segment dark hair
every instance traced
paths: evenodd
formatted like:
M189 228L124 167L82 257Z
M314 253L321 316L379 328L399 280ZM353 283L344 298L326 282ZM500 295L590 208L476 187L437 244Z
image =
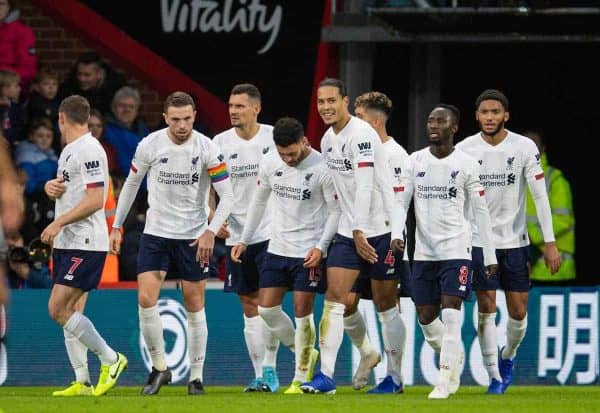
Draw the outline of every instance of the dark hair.
M449 111L454 119L454 120L457 125L460 121L460 110L455 106L450 104L438 103L434 108L434 109L439 108L445 109L445 110Z
M345 84L342 80L334 78L329 78L329 77L324 79L318 84L318 88L324 87L327 86L337 87L342 97L346 97L347 96L347 92Z
M50 119L46 117L37 117L39 118L34 118L29 125L28 130L28 136L34 133L38 128L43 127L47 128L48 129L54 133L53 125Z
M182 107L190 105L194 111L195 109L195 104L193 98L188 94L181 91L177 91L170 94L166 99L164 104L163 110L166 114L169 107Z
M290 117L285 117L278 119L274 126L273 133L273 137L274 141L277 146L286 147L299 142L304 136L304 129L302 124L297 119Z
M248 83L242 83L234 86L231 91L231 95L247 94L250 98L255 100L261 103L261 95L259 89L255 85Z
M477 97L475 107L476 111L478 109L482 101L489 100L495 100L501 103L505 111L509 111L509 103L508 99L504 93L498 90L494 89L485 90Z
M41 68L37 73L35 77L35 83L39 83L46 78L52 79L56 81L58 84L59 80L59 76L57 72L49 68Z
M78 57L77 60L76 65L81 64L95 64L101 67L104 63L103 59L102 58L97 52L90 50L91 51L86 51L81 53Z
M59 109L59 113L64 113L68 120L76 124L82 125L87 124L89 118L90 112L90 105L86 98L82 96L78 95L72 95L65 98L60 104Z
M385 114L386 118L390 116L392 109L392 101L384 94L380 92L375 91L371 91L363 94L356 98L354 106L355 108L362 107L366 109L379 111Z

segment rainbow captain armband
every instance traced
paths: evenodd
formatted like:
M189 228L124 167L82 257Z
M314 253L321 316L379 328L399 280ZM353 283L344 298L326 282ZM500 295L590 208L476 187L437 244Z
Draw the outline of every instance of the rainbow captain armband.
M212 183L216 183L226 179L229 177L225 162L223 162L212 168L208 168L208 173Z

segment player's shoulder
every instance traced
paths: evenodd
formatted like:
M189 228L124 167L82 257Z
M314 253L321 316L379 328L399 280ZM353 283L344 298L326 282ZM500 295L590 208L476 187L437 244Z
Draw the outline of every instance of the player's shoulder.
M466 137L455 145L455 147L460 149L466 152L470 148L478 146L482 141L480 133L476 133L474 134Z
M407 158L411 161L423 161L429 154L429 147L426 147L419 150L417 150L411 153Z
M380 143L379 137L376 132L370 124L363 120L355 116L351 116L348 126L351 132L350 139L363 139L366 137L376 141Z
M167 132L167 128L163 128L157 130L150 133L139 142L138 146L142 148L147 147L152 147L157 144L159 144L162 139L163 141L165 137L168 138Z
M383 144L384 150L390 155L388 156L396 158L398 157L405 158L409 156L408 153L403 146L398 143L394 138L390 137L388 141Z
M520 151L528 153L532 152L538 152L537 146L535 144L531 139L523 135L507 130L508 134L506 138L509 140L509 143L519 149Z
M234 128L232 127L215 135L212 140L212 141L218 145L221 145L225 140L230 138L230 137L234 136L235 132Z
M81 157L93 155L98 155L105 154L104 149L98 140L91 135L91 133L89 133L71 143L69 149L70 153L76 157Z
M270 151L265 154L261 160L260 164L263 168L267 169L276 168L280 166L283 162L281 158L277 152L275 151Z

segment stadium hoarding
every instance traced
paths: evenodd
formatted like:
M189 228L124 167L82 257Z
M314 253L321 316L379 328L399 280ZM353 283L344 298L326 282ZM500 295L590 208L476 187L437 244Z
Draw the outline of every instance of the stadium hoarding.
M532 290L530 297L527 334L517 356L515 384L594 384L599 382L599 288L541 288ZM0 385L64 385L72 380L73 374L65 351L62 331L47 316L47 301L50 291L30 290L14 290L8 312L8 327L6 337L0 345ZM245 385L253 376L253 371L244 342L242 319L237 296L207 289L207 315L209 335L204 377L207 385ZM120 384L136 385L144 382L150 367L150 360L138 326L137 295L136 290L101 290L90 293L86 310L98 330L114 348L126 354L129 359L129 368L122 377ZM164 289L159 304L167 346L167 362L172 369L174 382L185 384L189 368L185 338L187 327L186 314L181 302L181 291ZM407 326L407 338L403 370L405 385L434 383L437 377L436 357L423 337L417 322L415 310L409 299L402 298L402 316ZM487 384L476 334L477 310L475 301L467 301L463 307L462 335L466 356L462 384ZM339 384L350 384L353 370L358 363L358 354L345 336L337 364L336 379ZM383 348L376 313L371 302L363 301L359 306L367 322L371 341ZM279 351L278 370L282 384L291 381L293 374L293 356L283 347ZM498 291L498 343L504 345L507 313L503 294ZM96 356L88 352L91 376L95 382L99 368ZM375 379L384 378L385 360L375 370ZM316 303L315 319L319 320L322 304L322 296ZM287 295L284 307L291 312L291 296Z

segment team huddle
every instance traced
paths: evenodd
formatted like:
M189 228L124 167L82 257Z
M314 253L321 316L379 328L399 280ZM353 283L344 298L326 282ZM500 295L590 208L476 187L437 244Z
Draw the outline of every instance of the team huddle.
M140 327L153 364L142 395L153 395L172 380L166 360L162 324L157 304L162 284L168 272L180 278L188 321L189 395L204 394L203 372L208 334L205 311L205 286L216 236L224 239L229 252L224 290L239 295L244 321L244 337L255 374L245 392L277 392L280 386L276 366L280 342L295 354L295 375L285 394L336 393L334 375L337 356L345 331L361 354L360 362L351 383L356 391L367 386L373 368L382 360L380 352L370 343L365 322L357 308L360 298L374 300L387 358L387 376L367 393L403 393L402 364L406 333L398 297L411 296L426 341L439 355L439 379L428 398L445 399L458 391L464 356L462 350L460 308L475 289L479 311L478 334L484 364L490 379L487 394L503 394L511 383L516 352L526 332L529 283L525 205L526 185L531 192L546 245L543 256L552 274L560 267L560 256L555 246L550 210L538 149L532 141L503 127L509 118L508 99L498 90L485 90L476 100L476 115L481 131L453 146L461 114L454 105L437 104L427 118L428 146L409 155L385 130L393 103L380 92L367 92L354 101L355 116L351 115L344 83L328 77L317 86L317 108L328 129L321 140L321 153L311 147L300 121L284 116L272 126L258 123L262 100L258 89L249 83L234 86L229 99L230 128L211 139L193 129L196 112L194 100L186 93L176 91L166 99L163 112L167 127L147 135L139 144L118 201L115 222L107 234L103 207L109 180L105 152L88 131L89 103L79 95L66 98L59 107L59 126L67 145L60 156L57 178L46 183L45 192L56 201L56 220L43 231L41 240L53 245L54 285L49 302L49 314L64 330L66 348L77 379L68 388L52 393L56 396L101 395L112 389L127 366L127 358L110 347L83 313L87 293L98 285L107 249L118 255L122 240L121 228L146 175L149 206L138 255L138 298ZM509 313L506 346L499 352L497 344L495 291L504 289ZM412 202L416 222L412 268L408 264L405 222ZM87 365L87 349L98 355L102 366L97 384L92 387ZM324 294L323 310L317 333L313 312L315 293ZM293 290L294 321L281 309L284 295ZM320 372L314 369L320 358Z

